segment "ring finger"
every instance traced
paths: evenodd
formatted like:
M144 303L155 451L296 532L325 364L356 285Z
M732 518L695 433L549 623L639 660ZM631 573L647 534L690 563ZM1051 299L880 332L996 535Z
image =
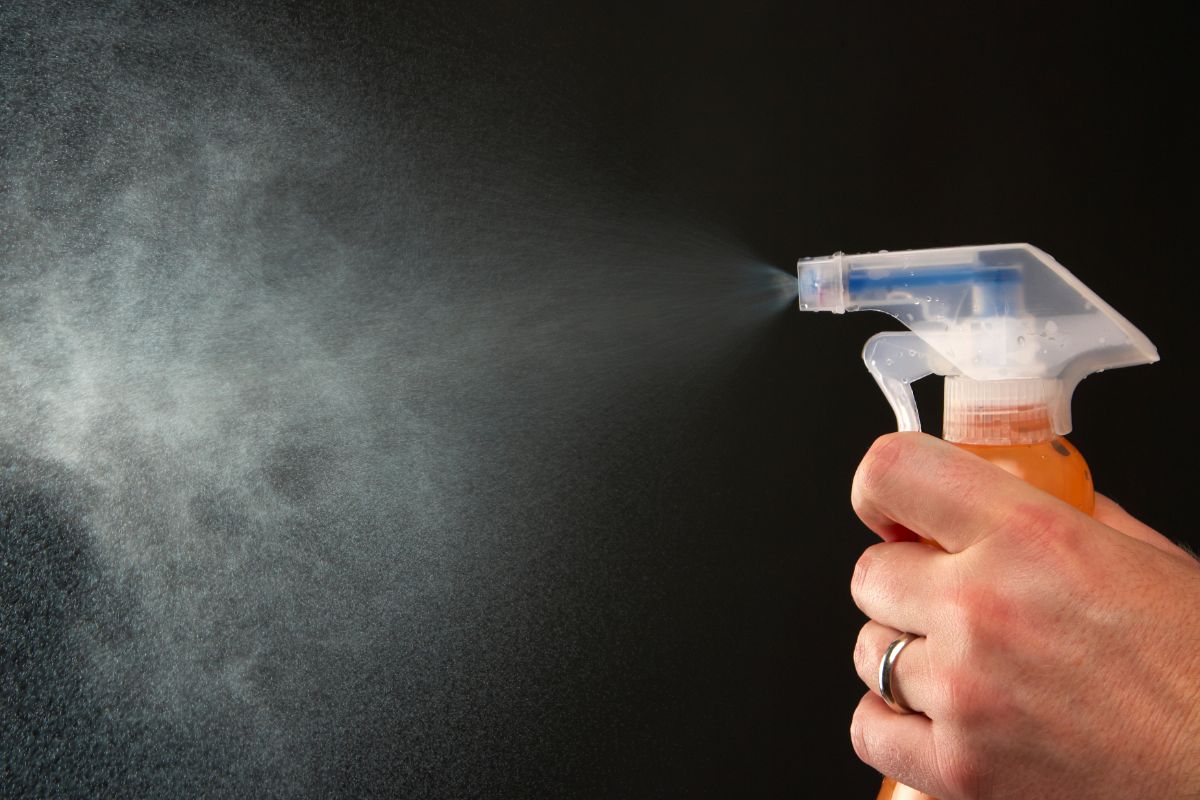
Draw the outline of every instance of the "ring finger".
M903 705L917 712L927 714L935 702L935 690L930 677L927 641L923 636L910 642L898 655L893 665L891 680L893 696ZM874 693L879 694L879 671L882 658L889 644L903 634L897 630L869 619L860 631L854 654L854 661L858 675Z

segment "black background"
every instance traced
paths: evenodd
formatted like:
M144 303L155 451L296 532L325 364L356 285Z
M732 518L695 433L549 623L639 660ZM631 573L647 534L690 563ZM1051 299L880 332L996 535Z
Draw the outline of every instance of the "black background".
M1027 4L741 3L723 5L496 3L472 8L358 3L218 8L245 40L282 63L303 60L313 75L336 68L356 77L340 88L374 124L443 127L456 135L451 152L471 162L496 158L507 165L471 184L444 153L430 155L423 170L445 170L457 191L505 194L505 176L539 175L589 192L588 180L639 229L653 213L747 248L763 264L790 271L799 256L1026 240L1050 252L1158 344L1162 363L1093 377L1076 392L1074 441L1089 458L1099 489L1174 538L1200 543L1189 511L1194 404L1185 386L1193 360L1194 110L1194 19L1150 9ZM337 687L351 669L373 699L310 753L313 795L667 797L872 797L879 777L856 761L848 740L849 718L862 690L849 657L862 618L849 600L848 581L856 556L872 539L848 509L849 482L861 453L894 422L858 357L863 341L893 322L873 315L804 315L789 309L764 321L742 345L730 376L693 407L613 400L605 410L616 418L577 451L573 501L541 535L514 540L531 574L561 558L564 584L532 583L520 609L541 619L516 660L503 651L443 661L416 682L440 697L404 718L413 683L406 664L377 649L374 659L324 662L330 691L301 699L319 720L345 703ZM75 748L39 762L13 735L3 743L8 791L39 794L27 770L90 777L62 793L123 792L137 776L150 794L270 792L273 766L207 787L194 776L222 774L229 747L239 747L239 720L217 719L192 732L211 746L158 746L152 712L121 747ZM5 616L6 648L51 635L56 619L45 588L8 579L5 597L28 617ZM119 711L46 701L47 728L65 742ZM550 490L536 472L503 513L538 530L537 503ZM535 258L513 243L545 232L514 225L510 213L496 260ZM445 195L455 229L485 239L492 223L476 211L456 218L453 191ZM8 502L57 519L53 497L10 489ZM63 545L61 575L93 574L87 553ZM274 48L279 21L307 37L303 52ZM471 601L453 611L454 635L470 637ZM5 557L20 565L41 558L8 540ZM560 544L561 526L604 547ZM936 431L937 388L919 393ZM512 696L502 690L521 668L531 684ZM5 702L41 707L9 682ZM102 612L120 619L132 600L117 597ZM530 270L584 270L561 258ZM71 688L72 668L62 667L49 683ZM496 456L498 471L520 470L524 461ZM508 611L491 607L491 624L504 626ZM487 581L483 567L456 580Z

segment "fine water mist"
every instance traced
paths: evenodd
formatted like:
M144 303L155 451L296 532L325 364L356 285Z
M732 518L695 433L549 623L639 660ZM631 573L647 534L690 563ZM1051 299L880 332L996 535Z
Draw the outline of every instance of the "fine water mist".
M535 58L503 73L488 53L447 32L466 22L413 13L408 50L371 49L370 18L351 24L307 10L333 31L317 40L283 8L227 9L191 3L14 3L0 10L2 61L0 237L0 584L6 612L0 624L0 728L4 785L33 794L171 796L329 796L336 793L467 797L510 786L554 788L555 733L580 690L621 691L619 682L589 666L598 650L618 647L623 626L660 623L575 619L576 597L607 592L637 612L654 601L655 542L646 508L682 493L671 483L763 329L792 301L794 278L763 263L734 235L638 190L638 180L587 140L587 122L564 103L572 84L546 83ZM648 564L641 589L602 571L612 547Z

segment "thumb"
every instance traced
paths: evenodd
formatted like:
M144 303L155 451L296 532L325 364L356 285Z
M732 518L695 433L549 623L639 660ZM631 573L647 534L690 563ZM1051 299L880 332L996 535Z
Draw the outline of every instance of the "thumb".
M1095 520L1125 535L1153 546L1165 552L1191 559L1192 555L1152 528L1133 517L1117 503L1108 497L1097 492L1094 513Z

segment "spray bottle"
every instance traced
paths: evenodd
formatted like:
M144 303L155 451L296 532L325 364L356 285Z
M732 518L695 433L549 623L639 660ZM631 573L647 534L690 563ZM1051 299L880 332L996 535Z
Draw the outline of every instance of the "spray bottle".
M1071 397L1079 382L1094 371L1157 362L1157 351L1149 339L1045 252L1025 243L831 256L801 260L798 265L799 301L802 310L835 312L874 310L891 314L911 330L879 333L867 341L862 357L896 415L899 431L919 431L921 427L911 383L932 374L945 376L943 437L1089 514L1095 509L1091 475L1081 454L1063 437L1071 431ZM886 778L877 800L933 800L929 796Z

